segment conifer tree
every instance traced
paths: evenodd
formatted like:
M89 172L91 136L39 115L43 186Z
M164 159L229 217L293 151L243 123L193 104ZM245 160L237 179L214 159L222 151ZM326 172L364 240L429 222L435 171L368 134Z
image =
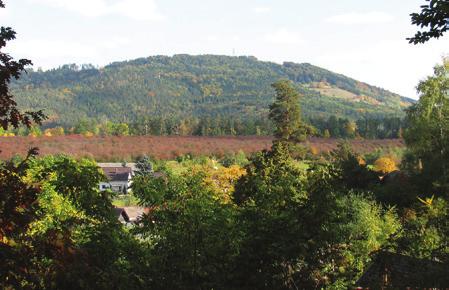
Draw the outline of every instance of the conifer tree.
M270 107L270 112L269 117L275 124L275 132L274 134L277 140L282 141L291 141L295 142L304 141L307 133L301 119L301 112L299 102L300 95L289 80L281 80L271 85L276 91L276 100Z

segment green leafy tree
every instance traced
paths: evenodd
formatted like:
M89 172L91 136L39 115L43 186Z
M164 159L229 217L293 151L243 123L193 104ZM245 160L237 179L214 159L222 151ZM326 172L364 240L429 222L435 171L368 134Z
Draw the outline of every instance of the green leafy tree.
M87 160L76 161L65 156L47 157L40 159L29 157L17 165L9 161L0 168L0 212L2 217L0 221L0 254L3 262L0 268L0 287L7 289L78 289L82 288L105 289L128 287L138 289L143 287L139 280L129 272L136 267L135 262L145 258L145 253L136 240L121 228L113 213L110 197L105 193L98 190L98 182L104 178L94 161ZM137 254L136 260L129 258Z
M371 254L391 244L391 237L400 231L401 225L393 209L384 209L365 193L345 189L335 186L333 179L340 174L330 165L316 168L309 178L310 199L305 207L303 233L303 239L305 243L303 254L304 267L301 280L307 289L349 289L354 287L357 280L364 271L369 263Z
M108 121L108 122L103 123L100 127L99 133L103 136L109 136L113 135L114 127L113 129L114 125L113 123ZM84 130L87 131L87 130L88 129Z
M155 178L144 180L145 176L141 176L136 182L143 182L147 185L142 184L134 189L135 194L140 198L142 204L150 208L150 212L144 217L136 231L148 244L151 255L151 273L152 279L147 281L146 287L154 289L218 289L229 288L233 281L234 267L238 250L239 240L238 229L235 225L235 208L229 204L224 204L215 199L213 193L203 183L203 176L189 173L181 176L170 175L166 178ZM154 195L159 193L159 199Z
M342 143L338 145L337 149L331 152L331 159L338 173L338 174L334 180L339 182L335 186L342 186L351 189L368 189L379 182L379 178L377 174L367 168L366 164L360 163L360 158L352 149L349 143Z
M407 121L409 126L404 135L404 138L407 146L408 154L405 161L406 167L419 175L418 179L422 189L429 194L434 190L439 194L443 194L447 196L449 193L449 170L448 166L449 158L449 119L449 63L446 59L443 64L435 67L434 71L434 75L429 77L418 85L418 90L420 93L420 100L407 111Z
M265 151L258 153L252 158L250 163L246 167L247 174L238 181L234 195L234 201L239 204L251 203L261 201L265 202L260 206L268 206L267 210L270 208L282 207L288 200L301 203L303 199L307 198L307 194L302 189L302 183L301 176L304 176L304 171L299 164L299 162L293 159L290 155L289 149L287 144L281 142L275 143L270 151ZM290 191L284 191L287 187Z
M355 122L353 121L347 121L346 123L345 121L344 128L345 136L348 138L354 138L356 135L357 130L357 126Z
M398 249L405 254L419 258L430 259L436 259L442 262L449 263L449 206L447 201L441 198L429 197L431 198L420 198L420 202L415 202L414 206L407 209L404 214L404 229L402 234L398 240Z
M93 133L93 122L86 119L83 119L79 121L74 128L74 133L77 134L84 134L89 133L87 132Z
M29 165L30 160L36 156L37 150L32 150L29 154L20 164L14 164L12 161L0 164L0 257L2 261L0 268L0 287L6 289L19 289L25 286L32 287L38 285L26 281L32 281L36 278L30 268L31 268L29 257L33 251L29 244L25 243L26 239L26 233L29 226L37 217L36 213L37 201L38 196L41 190L38 184L30 184L24 181Z
M37 126L31 126L28 131L29 131L28 135L31 136L35 137L39 137L42 136L42 132L40 128Z
M84 159L77 161L65 156L51 156L40 159L33 159L24 179L31 184L39 182L42 190L38 195L35 211L36 217L26 230L26 243L34 250L28 255L29 271L36 274L35 278L41 288L48 289L106 289L127 287L137 289L144 287L136 275L132 275L131 270L138 266L133 261L140 261L145 257L145 253L137 241L122 228L113 214L113 207L111 203L111 197L105 192L100 192L98 187L99 181L105 178L94 161Z
M314 164L308 171L290 156L287 144L280 142L274 145L271 151L258 154L246 168L248 174L240 179L236 187L234 198L240 208L240 225L244 234L241 246L236 281L244 289L347 289L353 287L355 282L370 261L370 254L389 244L389 238L401 228L393 210L385 210L371 198L349 188L342 181L342 170L333 164Z
M250 164L246 166L247 174L240 179L235 187L234 200L240 207L240 226L244 232L237 272L236 282L243 289L289 289L294 288L295 280L294 276L299 270L298 263L301 256L302 246L301 234L302 230L302 209L308 198L308 194L305 188L305 171L290 155L288 145L283 142L274 143L272 150L259 153L253 157Z
M415 13L411 14L412 24L420 27L421 28L425 28L428 30L422 31L418 31L413 38L408 38L410 43L416 44L420 43L424 43L428 41L433 38L440 38L449 28L449 0L424 0L428 3L421 6L421 10L419 13Z
M113 128L113 135L120 136L128 136L129 134L129 128L128 124L124 123L118 123L120 124L115 124Z
M242 167L248 164L248 159L245 153L241 150L240 150L236 153L232 152L230 153L226 153L222 159L220 161L221 164L226 167L230 167L234 165L237 165Z
M35 279L30 267L28 258L33 249L25 243L27 227L36 219L35 210L37 197L40 192L38 184L25 183L24 178L29 165L29 161L37 155L37 149L31 149L25 159L17 165L12 161L0 163L0 257L2 261L0 268L0 287L7 289L13 288L18 289L26 287L32 288L38 286ZM9 91L9 85L12 79L18 79L26 66L31 64L31 60L23 59L15 62L12 57L2 51L5 47L7 42L14 39L16 34L11 28L1 26L0 31L0 125L2 129L6 130L12 126L16 128L20 125L24 125L29 128L33 122L40 123L44 118L42 111L20 113L14 98ZM5 7L2 0L0 0L0 9Z

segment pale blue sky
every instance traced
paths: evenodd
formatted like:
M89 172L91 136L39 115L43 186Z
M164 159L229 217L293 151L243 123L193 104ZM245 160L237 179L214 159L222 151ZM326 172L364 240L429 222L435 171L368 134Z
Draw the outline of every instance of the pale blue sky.
M311 1L293 0L47 0L3 0L8 7L0 10L0 24L12 26L18 34L18 39L8 46L8 50L16 57L26 57L32 59L36 67L51 68L67 63L90 63L101 66L111 62L159 54L170 55L182 53L199 54L252 55L260 59L281 63L285 61L308 62L390 90L411 97L416 97L415 88L418 81L432 72L432 68L449 50L449 36L418 46L409 45L405 38L412 35L415 28L410 25L409 14L418 10L424 0L317 0Z

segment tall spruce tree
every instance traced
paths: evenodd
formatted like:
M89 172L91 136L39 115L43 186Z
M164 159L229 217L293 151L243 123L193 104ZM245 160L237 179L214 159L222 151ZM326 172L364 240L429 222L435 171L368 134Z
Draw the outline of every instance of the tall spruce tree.
M275 132L274 134L277 140L282 141L291 141L295 142L304 141L306 137L307 131L301 119L301 112L299 102L300 95L297 90L293 86L290 80L281 80L271 85L276 91L276 100L270 107L270 112L269 116L275 125Z
M140 176L152 174L153 172L153 167L150 159L148 156L144 156L140 158L139 158L136 163L136 169L135 174Z

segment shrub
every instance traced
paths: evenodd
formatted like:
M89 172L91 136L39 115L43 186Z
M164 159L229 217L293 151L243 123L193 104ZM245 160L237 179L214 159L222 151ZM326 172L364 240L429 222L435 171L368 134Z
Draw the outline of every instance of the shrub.
M383 174L387 174L396 170L397 170L397 167L395 161L388 157L382 157L378 159L377 159L374 164L374 169L375 171Z

